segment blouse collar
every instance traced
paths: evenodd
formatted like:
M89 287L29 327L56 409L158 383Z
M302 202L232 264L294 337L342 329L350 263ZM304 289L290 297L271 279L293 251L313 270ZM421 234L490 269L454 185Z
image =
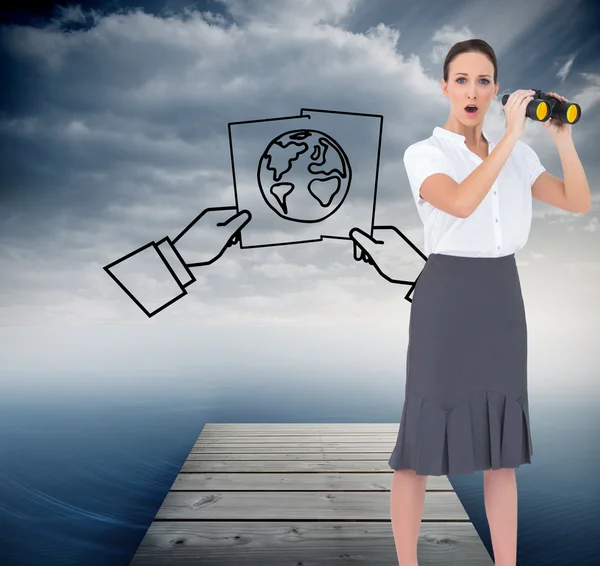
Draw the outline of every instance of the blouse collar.
M453 132L441 127L435 127L432 134L453 141L458 142L462 145L465 146L466 139L463 135ZM482 128L482 133L485 139L493 145L494 145L494 141L492 139L488 134L486 129Z

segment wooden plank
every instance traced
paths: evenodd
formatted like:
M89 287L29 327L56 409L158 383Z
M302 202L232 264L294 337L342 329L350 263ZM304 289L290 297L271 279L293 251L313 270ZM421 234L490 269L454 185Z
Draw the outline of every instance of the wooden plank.
M204 438L194 443L191 447L195 448L212 446L216 447L235 448L238 446L264 446L267 448L279 448L289 446L311 446L318 449L322 446L329 446L346 448L354 446L362 446L367 447L371 446L379 450L387 450L390 446L393 448L396 441L396 435L392 438L375 438L371 440L367 438L362 439L334 440L329 440L317 437L311 438L305 437L301 439L295 436L293 440L264 440L259 436L254 436L245 440L240 438L228 440L213 440Z
M188 455L187 460L289 460L294 460L298 461L305 460L375 460L387 461L390 455L390 451L380 452L310 452L300 451L295 453L276 451L272 452L254 451L237 452L231 453L223 449L209 449L205 451L196 450Z
M330 566L335 564L358 566L392 566L398 564L390 522L254 522L236 521L214 522L184 522L152 522L130 566ZM419 566L494 566L472 523L425 522L421 526L418 542Z
M317 434L321 433L330 434L366 434L364 433L386 434L397 432L399 428L399 423L392 423L365 425L350 423L314 424L294 424L260 423L232 424L228 425L222 424L219 425L207 423L202 430L200 434L215 433L234 433L240 436L247 434L254 434L259 433L279 435L292 434Z
M370 491L366 492L309 492L305 491L257 492L232 492L214 491L192 492L170 491L167 495L154 520L238 520L243 518L247 520L276 520L280 521L303 520L390 520L389 504L391 495L387 492ZM425 492L423 520L468 521L468 516L454 491Z
M393 423L206 423L202 429L203 431L218 430L245 430L253 428L264 428L265 430L280 431L291 429L298 431L318 429L329 430L345 430L351 428L360 432L369 432L379 429L385 431L394 428L398 428L398 422Z
M232 433L202 433L195 443L221 443L225 444L234 443L238 443L244 440L249 440L256 439L257 442L274 443L319 442L361 443L368 442L392 442L396 440L397 436L397 431L392 433L354 434L336 434L316 433L311 435L307 434L302 434L274 435L266 432L243 435Z
M217 442L210 440L202 440L194 443L192 448L204 448L208 446L224 446L228 448L240 448L246 446L264 446L270 448L285 448L289 446L304 446L308 448L320 448L324 446L335 449L340 448L346 448L354 446L359 446L362 448L370 448L375 447L379 449L387 450L390 446L393 448L397 438L391 440L356 442L331 442L315 439L292 440L288 442L287 440L281 440L278 442L264 442L259 438L255 437L246 441L240 440L228 442Z
M243 491L264 490L273 491L286 490L299 491L303 490L320 491L390 491L393 474L389 473L376 473L372 474L364 473L334 474L325 473L313 474L281 473L220 473L216 474L202 473L183 473L178 475L171 487L172 491ZM453 491L453 487L446 476L428 476L426 489L434 491Z
M221 449L227 450L230 452L267 451L292 451L290 452L303 451L312 452L324 450L329 450L337 453L345 451L356 452L382 452L389 451L390 454L393 449L396 442L382 443L331 443L309 442L285 443L272 443L268 445L257 442L245 442L241 443L233 443L226 445L199 443L195 444L191 450L192 452L207 451L213 451Z
M200 461L189 460L185 461L180 471L184 473L197 472L244 472L249 473L260 472L277 473L281 472L292 473L306 473L329 472L337 473L348 472L356 472L367 473L382 472L389 473L394 472L385 460L343 460L329 459L321 461L297 461L283 460L269 461L260 459L260 456L255 456L259 459L244 461L198 460Z

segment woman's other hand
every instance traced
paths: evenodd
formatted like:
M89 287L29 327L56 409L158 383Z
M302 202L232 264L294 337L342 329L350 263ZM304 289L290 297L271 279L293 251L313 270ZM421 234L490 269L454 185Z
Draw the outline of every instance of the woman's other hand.
M510 95L504 107L507 122L506 131L506 135L513 137L514 139L518 139L525 130L526 122L527 118L526 113L526 107L533 98L534 90L517 90Z

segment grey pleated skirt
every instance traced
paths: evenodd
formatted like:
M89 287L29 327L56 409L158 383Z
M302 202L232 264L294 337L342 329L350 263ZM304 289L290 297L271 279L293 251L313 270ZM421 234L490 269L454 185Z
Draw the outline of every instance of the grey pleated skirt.
M527 380L527 326L519 276L514 254L500 257L468 257L431 253L427 260L414 289L410 314L405 397L396 444L389 459L391 469L413 469L420 475L450 475L471 473L477 470L512 468L530 462L533 453L529 420Z

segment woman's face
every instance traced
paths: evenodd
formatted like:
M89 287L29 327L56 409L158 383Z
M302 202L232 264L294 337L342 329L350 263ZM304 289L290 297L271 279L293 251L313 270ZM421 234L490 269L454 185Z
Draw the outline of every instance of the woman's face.
M485 115L492 101L498 93L499 83L493 83L494 67L489 58L482 53L470 53L463 53L454 58L449 65L448 82L441 81L444 94L450 101L451 112L464 126L473 126L483 121ZM469 105L476 105L476 111L470 112L465 109Z

